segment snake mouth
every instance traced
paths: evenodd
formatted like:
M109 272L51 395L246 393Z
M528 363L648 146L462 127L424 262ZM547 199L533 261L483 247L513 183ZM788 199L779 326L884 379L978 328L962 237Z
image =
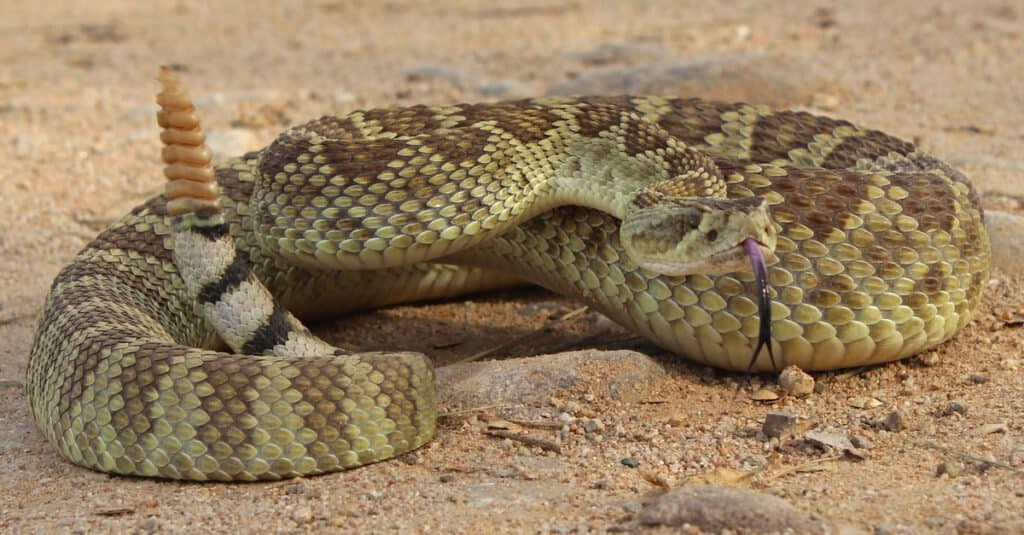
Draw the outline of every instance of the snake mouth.
M758 339L750 361L748 365L748 371L752 370L762 348L767 346L768 351L773 368L777 368L771 342L771 300L769 292L769 285L767 267L765 257L761 248L763 244L752 238L747 238L741 244L748 256L755 276L754 279L757 287L758 297L759 326Z

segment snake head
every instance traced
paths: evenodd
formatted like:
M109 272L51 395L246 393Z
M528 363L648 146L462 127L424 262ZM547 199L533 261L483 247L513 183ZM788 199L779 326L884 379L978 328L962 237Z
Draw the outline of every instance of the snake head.
M697 198L676 198L639 193L634 200L620 227L620 242L627 252L640 266L663 275L721 274L743 270L750 266L750 254L744 243L749 239L757 243L766 257L773 252L777 241L777 235L769 213L767 201L762 197L727 199Z

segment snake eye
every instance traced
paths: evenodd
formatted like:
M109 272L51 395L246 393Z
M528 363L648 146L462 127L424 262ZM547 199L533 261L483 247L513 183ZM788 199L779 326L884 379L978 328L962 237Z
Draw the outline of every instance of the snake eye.
M708 242L714 242L718 237L718 231L714 229L712 229L706 233L705 237Z

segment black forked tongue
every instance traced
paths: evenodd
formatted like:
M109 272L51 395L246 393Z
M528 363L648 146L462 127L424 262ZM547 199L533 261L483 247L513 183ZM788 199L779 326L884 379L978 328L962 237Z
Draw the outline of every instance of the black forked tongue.
M759 326L758 341L748 366L750 372L757 359L762 347L767 347L773 368L777 369L771 342L771 301L769 293L769 287L767 270L765 258L759 245L753 238L747 238L743 244L749 255L752 265L759 296Z

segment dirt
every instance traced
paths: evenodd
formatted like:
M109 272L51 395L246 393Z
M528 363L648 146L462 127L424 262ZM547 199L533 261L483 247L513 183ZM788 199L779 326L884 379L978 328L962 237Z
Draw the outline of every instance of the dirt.
M175 63L202 107L207 131L223 133L224 146L239 151L260 147L284 127L330 111L393 105L515 98L581 88L761 101L835 115L910 139L969 173L990 207L1024 213L1024 7L1015 2L981 1L967 7L940 1L796 2L518 2L304 1L143 3L103 0L94 3L9 1L0 6L0 155L0 340L0 497L0 530L11 532L335 532L584 532L634 528L638 510L664 488L734 470L748 475L730 482L777 496L838 526L878 533L1023 532L1024 523L1024 332L1016 318L1024 311L1021 274L995 272L976 320L953 340L919 357L885 366L816 375L818 390L804 398L787 396L768 404L750 399L763 385L773 389L774 378L727 374L677 361L639 342L601 335L614 332L593 312L542 328L578 305L535 289L367 313L319 328L334 339L384 347L392 340L450 362L499 345L495 356L526 356L557 349L630 347L650 354L669 371L644 398L630 403L588 394L586 384L569 389L538 412L540 418L599 419L603 428L531 429L531 434L562 442L559 452L487 435L480 423L501 416L501 408L483 407L443 419L437 439L413 455L344 473L273 484L191 484L106 476L75 467L59 458L33 426L23 391L26 360L40 306L53 277L101 228L162 188L153 103L157 65ZM806 428L859 437L863 460L815 450L800 438ZM796 413L795 435L769 440L757 433L767 411Z

